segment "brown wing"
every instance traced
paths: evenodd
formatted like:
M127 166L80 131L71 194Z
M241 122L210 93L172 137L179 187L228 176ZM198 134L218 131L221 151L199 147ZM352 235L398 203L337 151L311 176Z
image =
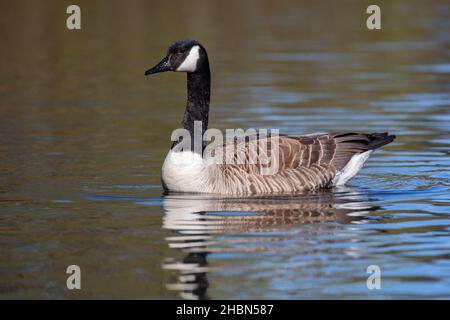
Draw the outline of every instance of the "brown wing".
M308 168L314 165L321 166L333 166L338 170L342 169L354 155L378 148L393 141L396 137L387 133L374 133L370 134L350 133L338 133L330 134L318 134L299 136L289 136L285 135L264 137L254 136L247 137L242 141L236 140L230 143L217 147L215 153L220 154L225 164L230 164L237 165L242 169L250 173L259 173L261 168L270 164L270 162L264 163L268 158L274 155L274 151L278 152L279 165L275 174L290 169L296 169L302 167ZM279 138L277 142L273 139Z
M284 135L264 137L254 136L246 137L245 140L229 143L214 149L214 153L222 161L220 165L224 178L228 182L220 189L227 190L233 186L241 184L245 190L250 184L250 189L254 193L270 191L269 192L295 191L320 188L329 185L336 173L343 168L354 155L380 147L392 141L396 137L385 133L362 134L354 133L336 134L317 134L301 136L288 136Z

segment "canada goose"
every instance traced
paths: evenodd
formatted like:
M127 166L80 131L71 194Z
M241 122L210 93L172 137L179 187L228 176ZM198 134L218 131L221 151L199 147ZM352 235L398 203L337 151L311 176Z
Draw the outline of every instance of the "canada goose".
M187 102L182 124L183 128L190 133L190 144L194 148L188 151L177 148L183 139L175 140L163 164L161 178L163 186L166 191L239 195L252 194L288 194L334 186L343 185L356 174L374 150L393 141L396 136L385 133L323 133L295 136L280 135L276 136L253 136L243 141L234 141L215 147L214 154L225 160L221 163L210 162L203 156L204 144L199 150L194 147L195 123L201 122L201 138L207 129L210 99L210 68L206 50L199 42L192 40L182 40L176 42L169 47L167 54L157 65L146 71L145 75L168 71L187 72ZM264 165L256 160L269 157L275 153L276 171L269 174L264 174ZM231 162L237 155L229 150L237 150L241 157L238 164ZM278 146L269 150L262 150L261 145Z

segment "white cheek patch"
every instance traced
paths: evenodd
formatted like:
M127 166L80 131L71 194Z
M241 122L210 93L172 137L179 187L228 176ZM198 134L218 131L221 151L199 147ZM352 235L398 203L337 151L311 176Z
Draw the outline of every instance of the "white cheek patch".
M191 48L191 49L188 55L183 62L177 69L176 71L192 72L196 72L197 62L199 58L199 52L200 48L197 44Z

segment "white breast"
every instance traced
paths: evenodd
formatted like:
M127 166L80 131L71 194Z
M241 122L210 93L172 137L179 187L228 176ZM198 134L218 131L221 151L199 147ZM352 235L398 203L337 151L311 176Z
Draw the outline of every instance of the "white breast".
M201 192L204 185L205 166L206 166L204 161L200 154L191 151L177 152L171 150L166 157L162 169L162 181L168 190L180 192Z
M332 182L334 186L340 186L344 185L349 180L360 170L364 163L369 157L372 152L372 150L360 154L354 155L342 170L337 172L336 176L334 177Z

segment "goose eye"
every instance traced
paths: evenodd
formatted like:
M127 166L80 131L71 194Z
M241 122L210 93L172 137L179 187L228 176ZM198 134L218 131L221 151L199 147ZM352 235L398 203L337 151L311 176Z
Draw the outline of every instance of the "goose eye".
M184 54L186 51L186 49L182 48L178 50L178 54Z

